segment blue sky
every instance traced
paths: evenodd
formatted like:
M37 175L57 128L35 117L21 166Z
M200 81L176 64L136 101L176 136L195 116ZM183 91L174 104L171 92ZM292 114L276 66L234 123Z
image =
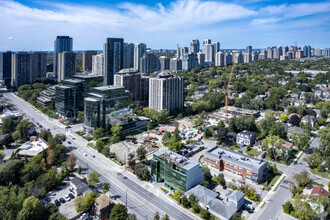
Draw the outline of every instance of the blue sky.
M295 41L301 46L309 44L313 47L330 47L330 1L307 0L303 1L263 0L234 0L230 1L204 0L176 0L171 1L143 0L132 1L106 0L59 0L53 1L31 0L0 0L0 51L9 50L53 50L53 41L57 35L68 35L73 37L73 50L102 49L103 43L107 37L122 37L127 42L135 43L142 42L146 43L148 47L155 49L167 48L174 49L177 43L181 46L188 46L192 39L198 39L202 42L206 38L221 42L221 48L245 48L248 44L256 48L264 48L268 46L293 45Z

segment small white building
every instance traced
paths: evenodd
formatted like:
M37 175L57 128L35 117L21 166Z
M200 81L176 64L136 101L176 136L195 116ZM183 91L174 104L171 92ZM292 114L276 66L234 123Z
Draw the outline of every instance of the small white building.
M237 144L240 145L250 145L254 144L256 139L256 135L255 132L247 131L249 130L245 130L237 134L236 141Z
M85 179L81 179L77 177L75 177L70 181L70 185L73 190L73 193L77 196L81 195L83 192L89 189L87 182Z

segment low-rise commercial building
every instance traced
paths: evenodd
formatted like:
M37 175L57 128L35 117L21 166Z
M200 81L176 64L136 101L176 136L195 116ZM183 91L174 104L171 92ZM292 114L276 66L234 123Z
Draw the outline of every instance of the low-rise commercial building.
M207 151L203 156L203 164L221 171L225 170L241 176L254 182L261 183L266 179L268 174L267 169L268 161L266 160L254 158L238 152L230 150L231 149L220 147L215 147Z
M133 113L131 106L133 101L132 100L132 95L127 89L126 91L124 87L112 85L114 86L106 86L96 87L92 89L92 92L88 93L87 97L84 100L84 127L88 132L92 132L96 128L100 127L104 127L108 124L115 125L121 125L125 128L130 126L134 126L134 123L132 119Z
M199 184L203 184L204 180L204 172L202 167L196 162L188 159L178 154L168 150L164 150L154 154L151 163L151 174L154 181L164 181L165 187L172 189L178 189L183 192L185 192Z
M49 147L48 146L46 142L43 139L35 137L31 137L29 141L25 143L18 148L18 154L21 158L21 160L29 160L33 157L39 154Z

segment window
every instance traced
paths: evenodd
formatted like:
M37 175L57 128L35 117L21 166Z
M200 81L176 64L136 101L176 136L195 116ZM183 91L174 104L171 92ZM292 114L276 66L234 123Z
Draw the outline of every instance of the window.
M242 171L244 169L242 167L238 167L238 169Z
M246 174L251 174L251 171L249 170L245 171L248 173Z
M219 161L216 161L216 164L219 164Z
M233 168L238 169L238 166L236 165L233 166L235 167Z

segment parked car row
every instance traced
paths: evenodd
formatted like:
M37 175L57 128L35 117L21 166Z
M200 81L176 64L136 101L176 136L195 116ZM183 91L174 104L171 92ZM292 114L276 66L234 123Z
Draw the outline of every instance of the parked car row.
M62 204L60 203L65 203L70 201L75 198L73 194L71 193L70 192L67 196L66 194L64 198L62 198L56 199L55 202L54 202L57 207L58 207Z

